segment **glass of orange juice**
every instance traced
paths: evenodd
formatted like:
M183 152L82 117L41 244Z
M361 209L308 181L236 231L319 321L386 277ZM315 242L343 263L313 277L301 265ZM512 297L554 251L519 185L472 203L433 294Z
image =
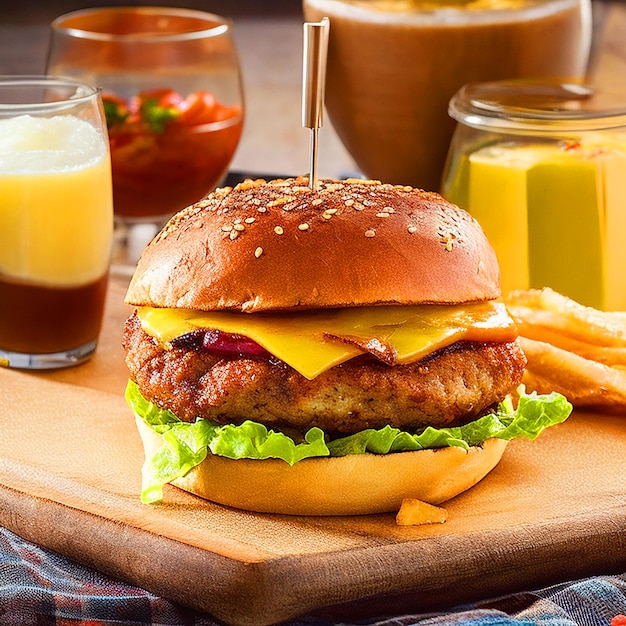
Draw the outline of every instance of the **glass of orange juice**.
M112 189L108 140L101 98L96 88L75 81L48 77L0 77L0 365L28 369L51 369L78 364L89 358L95 350L101 323L106 293L113 229Z
M101 87L110 139L116 233L114 268L133 271L133 248L142 248L131 242L134 233L155 234L171 215L198 200L222 182L239 142L243 124L243 95L238 57L233 40L231 20L203 11L179 8L130 6L83 9L63 15L53 21L47 66L47 73L73 77Z

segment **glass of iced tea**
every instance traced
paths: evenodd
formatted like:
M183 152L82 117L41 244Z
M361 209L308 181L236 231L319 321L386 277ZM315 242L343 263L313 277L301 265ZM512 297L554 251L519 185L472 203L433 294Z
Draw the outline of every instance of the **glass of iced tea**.
M110 139L116 233L122 240L134 231L155 234L171 215L198 200L219 185L225 176L240 139L243 122L243 95L238 57L232 37L232 24L228 19L198 10L158 7L111 7L79 10L59 17L53 21L47 66L47 73L78 78L101 88ZM116 259L131 268L134 262L132 247L125 246L126 259L118 259L121 248L116 246Z
M113 231L112 187L108 140L102 103L98 90L81 82L50 77L0 77L0 366L30 369L51 369L78 364L88 359L95 350L101 324L106 292Z

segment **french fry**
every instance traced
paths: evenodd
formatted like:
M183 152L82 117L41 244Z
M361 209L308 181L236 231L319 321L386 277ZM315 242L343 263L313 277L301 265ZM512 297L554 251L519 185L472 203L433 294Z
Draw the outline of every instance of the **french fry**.
M547 343L521 337L520 342L528 361L523 381L527 390L548 393L555 391L563 394L575 407L602 412L623 412L626 408L626 370L613 367L580 356Z
M444 523L447 518L447 512L444 508L436 506L420 500L408 498L402 501L400 509L396 516L396 523L401 526L433 524L436 523Z
M626 347L626 312L603 312L593 308L584 306L565 296L549 288L539 290L513 291L506 296L505 304L514 318L534 327L544 327L558 333L600 346Z
M537 341L547 343L590 360L619 368L626 368L626 347L596 345L588 341L571 336L562 334L547 327L533 325L531 318L524 320L515 316L519 334L523 337Z
M584 306L546 287L540 290L515 291L508 294L504 300L507 308L517 324L521 345L528 362L523 382L528 390L541 393L560 392L576 407L603 412L624 412L626 408L626 312L605 312Z

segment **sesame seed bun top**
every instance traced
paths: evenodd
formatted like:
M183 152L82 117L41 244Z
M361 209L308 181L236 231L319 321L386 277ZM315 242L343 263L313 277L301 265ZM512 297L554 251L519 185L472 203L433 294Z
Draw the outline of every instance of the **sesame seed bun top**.
M448 304L490 300L500 296L499 271L495 254L476 220L435 193L363 180L321 180L316 190L309 189L307 177L270 181L246 181L233 188L220 189L174 216L159 235L147 246L138 264L127 293L127 304L207 310L261 311L369 305L441 303Z

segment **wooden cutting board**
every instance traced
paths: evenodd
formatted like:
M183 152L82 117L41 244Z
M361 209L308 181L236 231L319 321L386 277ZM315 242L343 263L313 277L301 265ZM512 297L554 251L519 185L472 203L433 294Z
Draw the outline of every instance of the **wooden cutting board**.
M271 624L309 612L346 619L388 612L426 610L589 575L626 570L626 417L574 414L565 424L549 429L536 442L512 441L500 465L478 486L446 504L449 519L445 524L421 527L398 527L392 515L327 518L288 517L243 512L206 502L168 486L163 504L149 506L139 503L142 445L122 395L126 377L120 343L121 327L128 310L122 303L123 285L113 284L99 352L90 364L50 375L0 370L0 524L28 539L108 574L209 614L229 624Z

